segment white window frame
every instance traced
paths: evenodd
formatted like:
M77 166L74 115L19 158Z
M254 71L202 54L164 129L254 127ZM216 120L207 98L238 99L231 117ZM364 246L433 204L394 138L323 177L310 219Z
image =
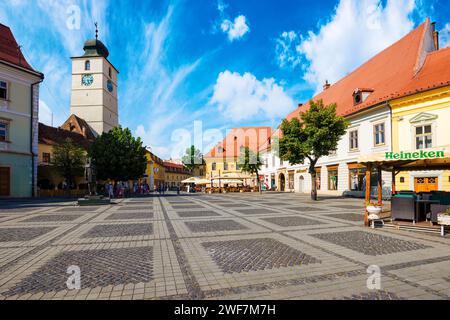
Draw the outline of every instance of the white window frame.
M10 86L8 82L8 81L1 79L0 78L0 82L1 82L5 83L6 87L5 89L6 91L6 96L5 98L1 98L0 96L0 100L8 101L9 99L9 92Z
M5 130L4 128L5 134L5 139L4 141L0 141L0 143L7 143L11 141L9 141L10 135L9 136L10 130L10 122L2 119L0 119L0 124L5 125Z
M359 149L359 129L357 128L354 128L350 129L348 134L349 140L349 151L351 152L358 151ZM356 148L354 147L352 147L352 133L355 132L356 132L356 144L357 144Z
M426 149L433 148L435 145L435 138L436 140L434 124L429 122L427 123L423 123L415 124L413 127L413 142L414 150L426 150ZM424 143L424 148L420 149L417 148L417 136L416 131L418 127L424 127L426 126L430 126L431 128L431 134L430 132L431 138L431 147L427 148L425 146L425 144ZM426 136L423 132L421 136Z
M374 147L378 147L386 145L386 122L382 121L384 122L378 122L373 124L373 139ZM382 125L384 126L383 135L383 142L378 144L376 142L377 134L376 127L380 125Z

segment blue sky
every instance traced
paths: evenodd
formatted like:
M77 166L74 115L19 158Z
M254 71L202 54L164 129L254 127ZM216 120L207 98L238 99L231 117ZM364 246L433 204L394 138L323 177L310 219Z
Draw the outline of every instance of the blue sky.
M162 158L177 158L187 145L193 142L189 134L193 131L194 121L200 121L204 132L202 148L206 150L231 128L242 126L265 125L274 127L299 103L309 99L320 89L325 80L335 82L372 56L400 38L428 17L437 22L443 47L450 42L450 10L445 0L326 0L314 1L292 0L189 0L169 1L95 0L3 0L0 5L0 22L11 27L29 62L47 77L41 89L41 121L50 125L52 113L54 126L60 125L69 115L71 76L71 56L81 55L84 41L94 36L94 20L99 22L100 38L109 48L111 61L119 70L119 113L121 125L128 127Z

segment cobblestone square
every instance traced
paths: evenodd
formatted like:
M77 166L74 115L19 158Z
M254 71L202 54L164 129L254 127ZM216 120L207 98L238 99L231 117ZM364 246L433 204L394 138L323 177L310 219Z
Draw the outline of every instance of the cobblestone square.
M0 207L0 299L266 299L398 300L403 299L450 299L450 239L439 235L390 229L368 229L363 226L362 199L326 198L314 203L307 195L275 193L264 193L199 195L195 194L178 196L174 192L165 195L131 199L115 199L113 204L107 206L79 207L74 203L35 204L31 207ZM368 267L380 266L382 286L378 291L367 288ZM66 283L70 275L66 270L71 266L80 266L81 290L70 290Z

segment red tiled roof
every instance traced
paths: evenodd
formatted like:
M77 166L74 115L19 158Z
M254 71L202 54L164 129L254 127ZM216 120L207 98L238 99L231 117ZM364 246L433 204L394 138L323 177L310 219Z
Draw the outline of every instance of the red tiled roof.
M417 93L441 87L450 85L450 47L433 52L432 52L427 55L423 66L419 73L403 88L396 94L392 97L400 97Z
M169 161L165 161L164 160L163 165L167 173L168 172L181 173L190 174L191 173L184 165L175 163Z
M4 61L11 64L24 68L35 73L39 73L32 68L26 60L10 28L0 23L0 61Z
M272 135L272 129L269 127L245 127L243 128L236 128L232 129L222 142L219 143L205 155L205 158L236 158L240 156L240 147L249 147L251 151L257 152L260 148Z
M61 128L57 128L49 126L39 123L39 135L38 139L40 144L52 145L52 146L60 144L65 142L69 139L75 144L81 147L85 150L89 150L90 146L93 141L86 138L82 135L78 133L69 131Z
M61 125L61 127L60 128L68 131L75 132L86 137L89 140L95 140L96 137L92 129L85 120L73 114Z
M428 61L427 53L434 50L434 44L432 40L432 33L429 18L424 23L404 37L378 54L345 77L314 97L314 101L322 99L325 105L333 103L337 103L337 112L339 115L346 116L368 108L388 100L408 87L414 77L421 69L423 61ZM353 99L353 93L359 88L369 88L373 91L363 103L355 105ZM306 111L309 106L309 102L289 114L287 119L291 119L299 116L300 111Z

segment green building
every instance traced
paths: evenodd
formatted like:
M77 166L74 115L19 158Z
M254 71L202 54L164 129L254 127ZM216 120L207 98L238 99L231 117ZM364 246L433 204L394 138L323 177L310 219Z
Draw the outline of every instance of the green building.
M0 198L9 197L31 197L36 195L38 142L39 84L43 81L43 74L33 69L25 59L9 27L0 24Z

